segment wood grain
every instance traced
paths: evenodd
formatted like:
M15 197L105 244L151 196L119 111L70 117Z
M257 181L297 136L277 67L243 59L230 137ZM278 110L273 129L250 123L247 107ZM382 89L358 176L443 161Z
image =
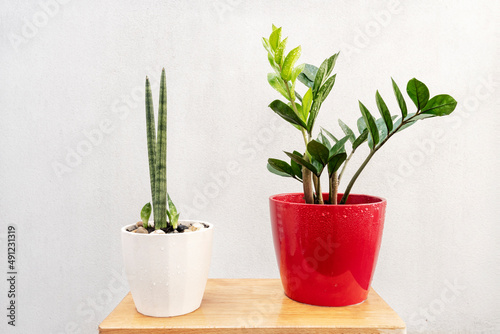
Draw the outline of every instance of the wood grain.
M156 334L161 333L182 334L216 334L247 334L316 334L337 333L354 334L381 333L402 334L406 333L405 324L401 319L374 290L370 291L368 299L362 304L346 307L322 307L303 304L293 301L284 295L280 280L272 279L209 279L201 307L197 310L187 315L170 318L157 318L145 316L137 312L130 294L128 294L109 316L101 324L99 328L100 333L113 334Z

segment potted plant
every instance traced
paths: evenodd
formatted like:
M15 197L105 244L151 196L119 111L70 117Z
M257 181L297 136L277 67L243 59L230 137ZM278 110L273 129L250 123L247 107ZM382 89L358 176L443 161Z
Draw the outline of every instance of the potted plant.
M414 78L407 83L406 91L416 107L416 112L410 112L402 93L393 79L392 86L400 110L397 115L392 115L378 91L375 96L376 104L381 117L376 119L363 103L359 102L361 117L357 120L358 135L340 119L339 125L344 135L339 138L323 128L315 138L313 132L316 119L322 104L331 91L336 79L336 74L331 75L339 53L328 58L318 67L308 64L295 65L300 56L301 46L296 47L286 55L285 50L287 39L281 39L281 29L274 26L270 38L263 38L263 44L268 53L269 62L273 70L267 77L269 84L285 98L285 102L275 99L268 107L300 131L306 149L285 152L291 162L269 158L267 168L274 174L295 179L303 185L303 193L282 194L270 196L270 211L275 249L285 293L292 299L304 303L327 306L345 306L363 302L367 297L375 267L380 246L385 216L386 200L380 197L350 193L355 182L370 160L390 138L420 120L448 115L455 109L457 103L450 95L439 95L429 98L429 91L425 84ZM338 188L351 157L365 142L369 148L369 153L352 177L343 193L338 193ZM328 178L328 193L322 193L321 176ZM305 85L305 93L301 95L296 90L297 80Z
M121 230L121 236L124 265L132 296L138 312L148 316L165 317L181 315L194 311L200 306L207 281L212 247L213 224L199 221L179 221L179 214L167 191L166 165L167 129L167 109L166 76L163 68L161 76L157 136L155 129L155 119L150 82L146 77L146 106L147 140L152 203L147 203L141 210L141 221L135 224L124 226ZM154 219L149 221L152 211Z

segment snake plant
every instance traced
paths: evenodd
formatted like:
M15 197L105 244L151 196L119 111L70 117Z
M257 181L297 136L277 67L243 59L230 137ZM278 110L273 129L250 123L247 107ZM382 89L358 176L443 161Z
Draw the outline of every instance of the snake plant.
M161 74L159 103L158 116L158 134L155 130L155 116L150 82L148 77L146 77L146 110L147 142L151 193L153 206L149 202L141 209L141 217L144 227L148 229L148 224L151 213L153 211L155 229L166 229L170 223L173 229L177 228L179 215L176 208L167 192L167 123L167 99L166 78L165 69L163 69Z

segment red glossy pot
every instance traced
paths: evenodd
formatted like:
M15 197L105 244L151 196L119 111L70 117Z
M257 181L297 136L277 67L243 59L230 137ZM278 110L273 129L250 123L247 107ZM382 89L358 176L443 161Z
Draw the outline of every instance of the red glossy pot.
M325 306L346 306L360 303L366 300L375 268L381 242L385 215L386 199L372 196L351 194L345 205L319 205L305 204L302 192L270 196L271 220L275 249L285 294L292 299L304 303ZM324 194L325 201L329 194Z

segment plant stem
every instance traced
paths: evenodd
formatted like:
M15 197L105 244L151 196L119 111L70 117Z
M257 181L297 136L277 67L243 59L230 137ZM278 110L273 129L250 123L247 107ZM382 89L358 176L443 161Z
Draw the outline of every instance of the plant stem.
M292 105L292 108L295 113L299 118L300 116L298 113L298 112L294 99L292 99L291 92L288 82L285 81L285 86L287 90L288 95ZM305 129L301 128L301 130L306 147L306 149L309 142Z
M313 178L316 178L316 183L315 181L316 189L316 198L317 204L324 204L324 202L321 190L321 185L320 178L314 175Z
M352 188L356 180L365 167L376 152L376 149L370 152L370 153L356 172L350 181L347 187L341 200L340 204L345 204Z
M303 179L303 188L305 200L307 204L314 204L314 192L312 182L312 172L307 169L308 168L302 167ZM300 117L294 99L292 99L291 91L288 82L284 81L287 92L292 105L293 110L298 117ZM305 129L301 128L301 130L306 148L307 151L307 146L309 142L309 139L305 130ZM304 158L308 160L307 153ZM281 65L280 68L281 70Z
M314 204L314 195L312 181L312 173L310 170L305 167L302 168L303 180L303 184L304 198L307 204Z
M317 189L318 180L319 180L317 176L314 174L312 175L314 176L312 176L314 188Z
M360 174L373 156L388 140L390 138L396 133L397 133L400 128L412 121L413 118L419 115L420 109L413 116L405 120L403 120L399 126L387 135L387 137L377 146L371 150L369 154L358 169L350 181L345 191L341 200L340 204L345 204L347 200L351 190L355 182Z
M343 167L338 178L338 184L339 182L339 185L341 180L347 165L353 155L355 151L356 150L353 150L348 157L344 163Z
M303 137L306 148L307 148L308 142L309 144L310 139L307 134L305 130L303 129L301 129L301 130Z
M328 181L329 189L329 195L327 203L330 204L332 204L333 192L333 184L332 180L333 174L332 177L329 177L329 183Z
M338 191L339 179L337 176L337 172L334 172L331 177L329 181L330 189L329 200L330 204L334 204L334 205L338 204L337 197Z

